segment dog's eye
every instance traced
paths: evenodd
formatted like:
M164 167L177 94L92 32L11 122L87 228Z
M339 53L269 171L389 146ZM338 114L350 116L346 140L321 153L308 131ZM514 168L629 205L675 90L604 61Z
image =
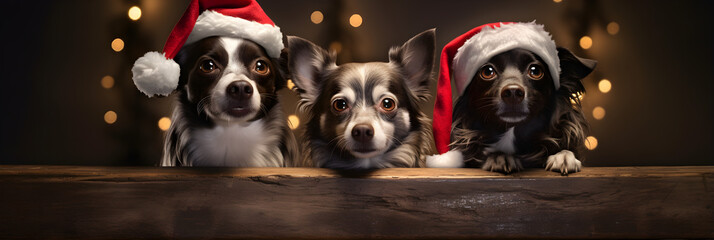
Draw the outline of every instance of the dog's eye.
M496 76L496 72L494 67L489 65L482 67L480 71L479 72L481 78L485 80L491 80L495 78Z
M396 101L391 98L384 98L381 100L380 107L381 109L385 111L390 112L396 109Z
M255 65L254 71L259 74L262 75L267 75L270 71L270 69L268 65L265 61L261 60L260 60L256 62Z
M202 72L207 73L213 72L214 71L216 67L214 62L211 60L204 60L199 66L199 68Z
M332 104L334 110L338 112L341 112L347 109L348 107L347 102L343 99L335 99Z
M544 73L542 69L539 65L530 65L528 68L528 73L529 77L535 80L540 80L544 75Z

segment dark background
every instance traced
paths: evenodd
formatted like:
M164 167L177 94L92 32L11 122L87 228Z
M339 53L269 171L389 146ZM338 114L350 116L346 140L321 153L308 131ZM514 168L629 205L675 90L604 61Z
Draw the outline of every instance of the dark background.
M557 44L573 50L577 55L600 61L596 71L584 81L587 91L582 106L591 125L591 135L598 139L598 147L586 153L586 166L669 165L710 165L714 163L714 101L711 96L714 79L713 40L714 6L708 1L588 1L568 0L557 2L550 0L526 1L327 0L301 1L261 0L260 4L285 34L304 37L326 48L333 42L341 42L340 62L386 61L389 47L401 44L415 34L430 28L437 28L437 46L439 50L450 40L478 25L501 21L537 21L552 33ZM136 58L148 51L160 51L169 33L188 5L188 1L162 0L127 1L40 1L28 6L26 1L3 1L5 17L2 22L0 93L0 164L154 165L160 157L163 133L156 125L161 117L170 116L174 97L148 99L136 89L131 80L130 68ZM289 114L295 113L296 94L286 90L281 97ZM135 5L142 9L142 17L137 21L130 21L126 10ZM600 93L596 84L605 77L614 85L609 93ZM593 47L586 50L579 47L578 41L584 34L593 38ZM125 47L120 53L111 50L110 43L116 37L124 39ZM363 16L363 24L357 28L349 26L348 19L353 13ZM111 109L119 115L114 125L105 123L102 116ZM310 14L317 9L324 14L324 21L318 25L310 22ZM99 81L108 74L117 81L111 89L104 89ZM607 113L603 120L592 119L592 108L602 106ZM613 21L619 23L620 31L612 36L606 30L606 25ZM432 100L423 107L431 116Z

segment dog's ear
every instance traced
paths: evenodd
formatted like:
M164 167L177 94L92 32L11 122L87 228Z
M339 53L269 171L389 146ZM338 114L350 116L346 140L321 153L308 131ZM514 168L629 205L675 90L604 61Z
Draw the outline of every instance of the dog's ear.
M558 56L560 60L561 70L561 79L582 79L592 72L597 65L597 61L578 57L568 50L566 48L558 47Z
M292 76L292 80L298 89L300 96L310 104L314 102L321 90L320 80L320 76L325 69L335 65L335 59L327 51L307 40L293 36L287 36L289 53L288 54L288 67Z
M277 68L277 74L275 82L275 89L276 91L286 87L287 85L287 79L290 79L290 75L288 69L288 52L287 48L281 49L281 53L279 58L272 59L274 63L274 64Z
M406 83L408 87L414 94L420 98L426 98L429 93L429 86L432 70L434 64L435 44L435 29L430 29L415 36L409 40L400 47L391 49L389 53L389 61L402 67L407 78Z

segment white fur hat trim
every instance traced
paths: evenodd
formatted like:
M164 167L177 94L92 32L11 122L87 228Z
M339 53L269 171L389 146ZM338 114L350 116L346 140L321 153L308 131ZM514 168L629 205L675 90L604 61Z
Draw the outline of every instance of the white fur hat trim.
M463 155L461 151L455 150L451 150L441 155L438 154L436 155L427 156L426 162L426 166L430 168L460 168L464 166Z
M185 45L192 43L207 37L216 36L234 37L247 39L255 42L264 48L270 57L279 59L281 51L284 47L282 34L279 27L268 24L264 24L235 17L229 16L210 10L206 10L199 16L193 29L186 41Z
M153 52L148 52L137 60L132 68L133 80L138 89L149 97L156 95L167 96L177 88L180 74L180 68L178 64L172 60L165 57L163 53L152 51Z

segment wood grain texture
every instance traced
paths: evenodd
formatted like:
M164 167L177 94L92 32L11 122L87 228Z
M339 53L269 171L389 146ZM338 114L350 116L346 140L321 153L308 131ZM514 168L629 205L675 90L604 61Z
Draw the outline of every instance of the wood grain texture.
M84 238L107 239L172 238L194 239L217 238L329 238L346 239L371 238L434 239L465 238L714 238L714 167L643 167L585 168L583 172L565 176L536 169L510 175L497 174L474 169L388 169L365 172L343 172L324 169L290 168L169 168L46 166L14 166L0 165L0 239L17 238Z

